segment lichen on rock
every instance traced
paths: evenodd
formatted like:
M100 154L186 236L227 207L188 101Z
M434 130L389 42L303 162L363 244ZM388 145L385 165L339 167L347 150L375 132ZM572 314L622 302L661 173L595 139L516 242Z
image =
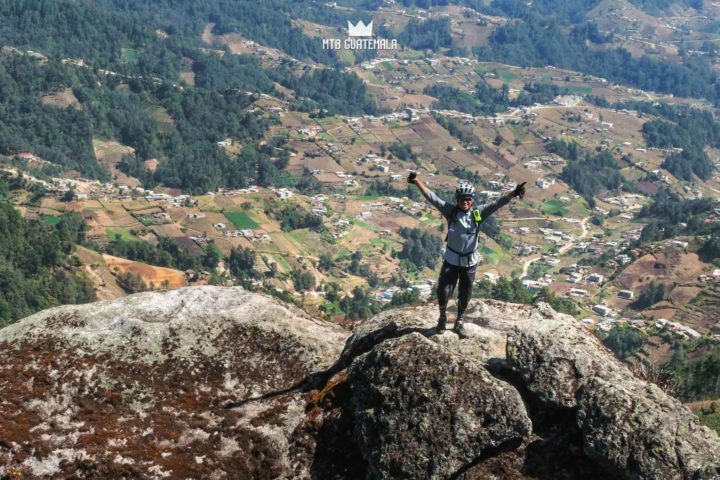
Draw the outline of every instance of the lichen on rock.
M268 479L341 478L346 479L455 478L462 480L493 478L524 479L582 478L588 480L612 478L711 479L720 477L720 440L679 403L656 387L639 380L594 337L570 317L558 314L545 305L535 307L477 300L469 304L464 339L451 332L435 333L436 306L424 305L383 312L349 332L270 297L231 288L197 287L163 292L147 292L108 302L55 308L34 315L0 331L0 349L7 354L0 371L0 476L17 471L29 478L154 478Z

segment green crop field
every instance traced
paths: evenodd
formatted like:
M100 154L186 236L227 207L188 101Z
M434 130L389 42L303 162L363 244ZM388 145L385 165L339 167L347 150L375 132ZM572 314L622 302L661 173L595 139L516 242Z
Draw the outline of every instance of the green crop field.
M214 251L218 254L219 258L224 258L224 254L222 252L220 248L216 243L212 242L210 244L209 242L206 248L208 248Z
M573 94L588 95L592 93L592 88L588 86L568 86L570 87L566 87L569 92L569 93Z
M353 65L356 59L354 53L350 50L342 49L337 52L339 62L345 65Z
M352 225L353 224L370 231L375 232L379 229L378 228L361 220L357 219L355 219L351 220Z
M134 241L135 237L126 230L117 228L106 228L106 234L109 240L115 240L116 235L120 235L121 239L126 242Z
M132 48L121 48L121 58L124 63L133 63L131 64L137 63L139 54L137 50Z
M380 248L387 247L389 251L393 251L396 245L400 245L398 243L392 240L386 238L378 239L373 239L369 242L376 247Z
M511 82L511 81L516 79L517 75L512 72L508 71L498 71L497 74L499 78L505 82Z
M501 256L500 254L487 246L483 246L480 252L484 257L487 263L489 263L493 265L497 265L500 260Z
M566 212L565 204L559 200L555 199L550 199L542 205L541 209L544 214L560 216L564 216Z
M60 217L55 216L51 215L42 215L42 221L47 224L53 226L57 225L60 221Z
M489 71L488 67L484 65L479 64L477 65L476 65L474 69L477 74L482 75L488 72Z
M259 227L259 224L252 220L247 214L242 212L233 211L231 212L225 212L224 215L238 230L253 229Z
M583 199L574 201L567 207L566 211L573 216L580 218L587 216L591 213L590 209L587 207L585 202Z

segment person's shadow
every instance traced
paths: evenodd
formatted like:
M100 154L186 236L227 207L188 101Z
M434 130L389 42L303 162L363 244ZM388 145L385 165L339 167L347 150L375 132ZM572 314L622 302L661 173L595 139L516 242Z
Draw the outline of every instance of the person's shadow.
M303 393L321 388L335 375L349 366L355 358L371 350L384 341L413 333L419 333L428 338L436 334L436 327L410 327L398 328L394 323L370 332L351 343L347 343L338 360L330 367L323 371L311 373L296 383L284 389L268 392L264 394L224 403L222 407L226 409L238 408L248 403L272 399L294 392Z

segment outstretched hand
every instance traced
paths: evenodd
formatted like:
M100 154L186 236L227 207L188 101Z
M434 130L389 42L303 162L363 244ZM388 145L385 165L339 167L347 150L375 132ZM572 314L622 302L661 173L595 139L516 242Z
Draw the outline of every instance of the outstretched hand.
M417 172L413 171L411 171L407 178L407 182L410 184L415 184L417 177Z
M513 196L516 197L520 197L522 200L526 192L525 190L525 186L526 182L517 185L513 192Z

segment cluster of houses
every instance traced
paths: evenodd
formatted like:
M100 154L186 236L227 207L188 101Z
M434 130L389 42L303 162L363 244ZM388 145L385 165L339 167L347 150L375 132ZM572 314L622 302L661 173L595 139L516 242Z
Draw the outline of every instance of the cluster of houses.
M606 197L602 199L606 203L620 207L621 209L633 212L641 210L643 206L640 201L646 198L642 195L636 194L625 194L615 197Z
M686 338L684 339L693 338L701 338L703 335L690 327L684 325L677 322L673 322L663 318L659 318L661 319L656 320L654 326L659 329L664 330L675 333L678 336Z
M401 292L414 290L418 292L421 299L426 299L430 297L435 285L435 280L428 279L412 285L405 289L398 287L392 287L383 289L379 289L371 292L375 299L378 301L387 303L391 301L395 295Z
M596 323L596 330L608 332L615 324L626 324L634 327L640 330L644 330L649 327L653 327L661 332L669 333L678 338L686 340L691 339L698 339L704 337L701 333L690 327L677 322L670 321L664 318L660 318L650 323L642 319L614 318L617 313L603 305L594 305L592 311L604 317L600 321L596 322L592 319L584 319L582 322L587 325L592 325ZM720 337L716 336L716 340L720 340Z
M217 192L218 195L229 196L234 196L251 194L255 194L261 191L261 187L254 185L255 186L250 186L246 188L238 189L229 189L219 188Z
M310 138L314 138L320 133L324 130L318 125L310 125L310 126L298 128L297 132Z
M327 200L326 195L322 194L318 194L311 197L312 206L311 210L315 215L324 216L328 216L328 208L324 205Z
M51 177L50 181L39 179L27 173L23 173L23 178L28 184L42 186L46 191L54 194L61 198L71 192L74 200L100 199L119 200L126 200L143 197L149 202L160 201L166 201L173 207L191 206L197 202L188 195L173 195L147 190L141 187L133 187L123 184L115 184L87 179L81 177L72 179L67 178ZM20 153L18 157L35 162L48 163L35 157L29 153ZM9 167L1 167L0 171L5 172L15 178L19 173L16 169Z
M134 213L133 216L144 225L157 225L171 223L172 219L170 215L163 211L158 212L154 212L150 214L144 214Z
M251 229L245 229L241 230L235 230L228 233L228 236L233 237L242 237L249 241L254 242L270 242L272 239L270 235L266 233L258 233Z
M698 280L704 282L709 281L707 280L712 280L716 282L720 282L720 269L714 269L712 273L713 274L708 275L702 274L698 276Z
M553 168L565 166L567 162L556 154L542 154L544 155L532 156L528 161L523 162L523 166L528 169L536 170L543 166L550 168Z

